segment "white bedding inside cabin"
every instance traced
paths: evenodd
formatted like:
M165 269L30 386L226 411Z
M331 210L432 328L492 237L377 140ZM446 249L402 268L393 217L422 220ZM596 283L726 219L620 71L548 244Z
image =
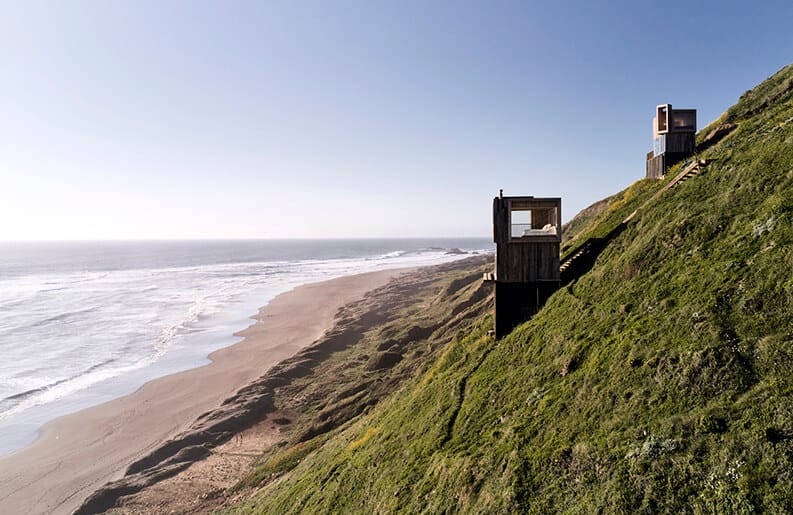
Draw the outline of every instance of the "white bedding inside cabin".
M522 237L531 236L540 236L557 235L557 227L550 224L546 224L542 229L525 229L522 234Z

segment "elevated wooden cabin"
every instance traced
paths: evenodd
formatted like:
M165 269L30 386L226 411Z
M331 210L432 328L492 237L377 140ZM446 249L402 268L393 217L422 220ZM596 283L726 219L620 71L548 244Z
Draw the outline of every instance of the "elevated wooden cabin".
M695 151L696 119L696 109L673 109L671 104L661 104L656 107L656 113L653 119L653 149L647 156L646 174L647 178L662 178L665 174L667 169L682 160L692 155Z
M492 279L495 283L495 334L498 339L507 334L517 325L527 320L539 310L550 295L559 288L560 280L561 206L561 198L537 198L529 196L505 197L501 194L493 200L493 236L496 247L495 270Z

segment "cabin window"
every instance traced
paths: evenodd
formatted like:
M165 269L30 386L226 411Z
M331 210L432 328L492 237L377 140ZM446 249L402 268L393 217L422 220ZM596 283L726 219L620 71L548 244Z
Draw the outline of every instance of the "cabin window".
M529 208L513 207L510 212L510 234L511 238L526 238L546 236L556 236L558 232L558 210L554 207L533 207Z
M511 229L510 233L512 238L518 238L523 236L524 232L531 229L531 210L513 210L511 213Z
M657 136L654 140L654 155L657 156L662 154L666 152L666 134L662 134Z
M659 106L657 109L657 114L656 118L657 122L657 132L664 132L668 130L668 118L669 110L667 106Z
M675 111L673 117L673 130L678 131L695 131L695 113L691 112L681 111Z

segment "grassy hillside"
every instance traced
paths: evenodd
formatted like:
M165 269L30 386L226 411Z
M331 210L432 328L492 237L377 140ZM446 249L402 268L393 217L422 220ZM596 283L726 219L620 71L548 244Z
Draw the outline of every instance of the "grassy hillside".
M497 343L487 334L492 322L488 314L459 334L375 408L332 431L283 451L274 463L289 463L250 480L256 494L232 511L274 513L468 512L591 513L736 513L793 512L793 274L793 67L788 67L741 98L718 123L737 123L737 128L699 155L709 163L700 175L673 188L643 208L598 257L593 269L555 294L537 316ZM571 238L568 250L587 237L606 234L664 184L641 180L615 197Z

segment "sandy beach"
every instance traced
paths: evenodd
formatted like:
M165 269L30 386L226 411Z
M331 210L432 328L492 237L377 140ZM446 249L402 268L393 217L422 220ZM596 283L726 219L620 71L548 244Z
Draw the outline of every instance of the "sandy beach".
M238 334L244 338L241 342L213 353L211 364L151 381L131 395L60 418L46 425L34 444L0 461L0 506L3 513L27 514L42 513L71 513L92 493L107 482L121 478L130 464L147 455L160 444L185 430L201 415L212 409L280 361L293 355L318 339L332 327L339 308L364 297L366 293L385 284L392 278L404 273L404 269L360 274L302 286L279 296L259 311L254 324Z

